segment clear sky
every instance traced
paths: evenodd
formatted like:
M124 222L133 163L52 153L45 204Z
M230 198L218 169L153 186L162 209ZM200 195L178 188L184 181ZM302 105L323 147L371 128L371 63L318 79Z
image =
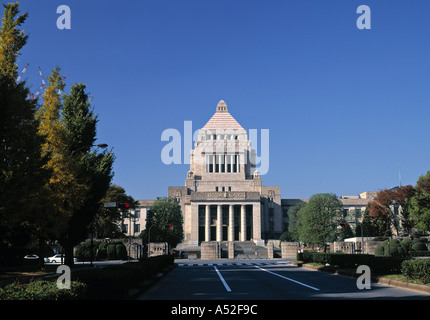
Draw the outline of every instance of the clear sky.
M114 183L120 185L136 199L151 199L167 195L168 186L183 186L189 164L165 165L161 160L161 150L167 143L160 140L164 129L173 128L183 133L184 121L193 121L193 131L203 126L214 113L219 100L224 99L232 115L246 129L270 129L270 165L268 173L262 176L263 184L281 186L282 198L307 198L318 192L332 192L338 195L356 195L365 191L374 191L399 185L399 163L402 185L415 184L418 177L430 170L429 125L430 107L430 1L426 0L293 0L86 0L21 0L21 10L30 13L25 28L30 38L19 59L19 69L31 63L24 77L35 93L41 84L37 69L39 65L45 76L58 64L67 83L66 92L76 81L85 83L93 99L94 111L99 115L98 143L107 143L116 155ZM356 25L358 6L365 4L371 9L371 30L359 30ZM71 29L57 29L57 8L67 4L71 10Z

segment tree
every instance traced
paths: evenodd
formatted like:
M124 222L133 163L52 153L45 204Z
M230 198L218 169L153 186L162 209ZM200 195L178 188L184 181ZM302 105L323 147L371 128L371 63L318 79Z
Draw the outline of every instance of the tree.
M175 199L171 198L166 199L160 199L156 200L147 215L146 228L143 235L147 240L148 236L148 230L150 233L150 242L167 242L170 247L174 247L183 240L183 220L180 206Z
M124 234L120 228L120 224L122 220L123 215L128 214L125 212L123 212L121 208L117 207L108 208L104 207L103 203L108 202L125 203L129 203L132 208L136 206L136 202L131 196L127 195L125 189L120 186L113 184L111 184L106 192L105 196L101 200L99 209L95 218L95 231L98 238L115 238L119 237Z
M354 235L351 227L348 222L343 222L339 224L340 228L338 228L338 236L337 236L339 241L344 241L344 239L352 237Z
M362 223L360 224L360 228L363 228L363 236L368 237L374 237L382 235L386 232L387 228L387 223L383 220L376 220L374 219L370 216L368 207L366 207L366 208L363 215ZM359 234L357 232L357 237L360 233L361 236L361 229Z
M288 232L289 238L293 241L299 241L299 230L300 226L299 225L300 221L298 216L298 212L306 205L303 201L291 207L288 211Z
M28 239L24 232L37 238L40 230L33 226L39 221L40 208L47 204L42 200L43 187L46 183L50 173L45 166L48 159L46 154L42 155L41 145L45 142L45 137L37 135L39 123L35 116L38 102L27 99L29 90L25 81L17 82L17 69L16 60L28 37L23 31L18 29L26 20L27 14L19 15L19 3L3 5L4 13L0 30L0 223L1 247L12 248L22 247L24 239ZM15 236L19 230L20 237Z
M400 224L402 229L405 234L410 236L412 232L413 226L414 228L414 223L410 208L411 207L410 203L415 193L414 187L410 185L402 186L395 189L393 193L393 200L400 210Z
M81 186L85 186L83 196L78 205L73 207L71 216L66 227L66 231L59 240L65 249L66 264L73 265L73 247L87 237L89 233L95 217L100 207L100 201L105 195L108 189L113 175L112 170L114 158L113 153L105 151L99 153L95 150L91 151L93 145L96 140L96 134L97 116L92 112L91 103L84 84L79 83L71 86L70 94L64 95L62 113L65 133L67 137L66 150L66 154L70 155L71 167L75 166L76 178L77 185Z
M419 230L423 232L430 232L430 170L424 175L420 176L418 180L415 187L415 193L410 202L411 215L413 219L415 224L414 226Z
M4 14L2 20L2 26L0 29L0 73L11 79L16 79L18 75L16 62L17 58L20 54L20 50L24 47L28 39L28 35L25 34L24 30L17 29L24 23L28 16L27 12L18 16L19 12L19 2L15 3L3 4L4 10Z
M409 213L410 202L414 193L414 190L412 186L408 185L408 186L399 187L391 189L384 189L379 191L374 199L369 203L368 208L370 216L372 217L374 221L382 221L386 223L387 227L385 234L387 236L392 236L392 230L395 230L398 236L402 227L405 232L410 233L413 223Z
M320 193L312 196L309 201L298 213L300 221L300 229L299 227L300 240L311 245L324 245L324 253L326 249L325 243L326 244L329 238L334 236L337 226L343 217L342 204L337 198L335 194L327 193Z
M45 187L45 200L46 204L43 214L48 222L48 229L46 236L58 239L64 234L74 210L82 206L87 190L87 185L78 180L79 170L78 163L72 159L72 156L68 150L69 138L68 133L61 118L61 112L62 104L59 90L64 90L64 83L63 78L60 74L60 70L57 66L46 80L48 84L43 97L43 104L35 115L40 123L38 132L40 136L45 136L45 142L42 146L42 153L50 157L45 167L51 171L51 175L49 180Z

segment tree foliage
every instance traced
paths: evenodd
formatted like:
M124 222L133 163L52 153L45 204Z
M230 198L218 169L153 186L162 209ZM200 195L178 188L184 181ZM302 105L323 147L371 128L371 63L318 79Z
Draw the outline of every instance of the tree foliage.
M4 247L11 247L12 242L22 244L24 236L18 241L12 234L18 230L30 233L42 243L48 238L60 241L66 249L66 263L73 265L73 246L87 236L89 225L97 212L112 178L113 154L107 151L100 153L91 149L96 139L96 131L97 117L93 112L85 85L80 83L72 85L70 94L63 95L65 83L58 67L54 69L47 79L48 84L42 97L43 102L37 111L39 101L28 99L29 91L25 81L17 82L17 69L16 60L28 37L19 27L26 21L27 14L19 14L19 2L5 5L0 32L0 198L0 250Z
M84 185L82 198L76 198L76 207L72 207L72 214L68 222L66 231L60 238L60 243L66 248L66 262L73 263L73 246L85 239L88 235L93 221L100 207L100 201L105 195L108 189L113 175L112 170L114 157L112 152L104 151L100 153L96 150L90 151L96 139L96 134L97 116L92 112L91 103L84 84L79 83L71 86L70 94L64 94L64 101L62 111L62 120L67 139L66 148L66 153L70 160L69 167L73 169L76 174L75 186L79 188Z
M3 5L4 13L0 30L0 236L0 256L4 256L5 251L20 247L32 237L37 239L39 232L37 226L39 209L46 205L42 199L43 188L51 172L45 168L47 157L41 154L41 146L45 141L45 137L37 135L39 123L35 117L38 102L27 99L29 90L25 81L17 82L17 69L16 60L27 40L27 35L19 28L26 20L27 14L19 15L19 3Z
M112 207L104 208L103 203L108 202L125 203L129 203L132 209L137 205L137 201L134 200L132 196L127 195L125 190L123 187L113 184L111 184L106 192L105 196L101 199L99 209L95 218L95 232L98 238L115 238L119 237L124 234L120 228L120 224L123 216L125 216L126 212L123 212L121 208L117 207Z
M42 153L50 157L45 167L49 169L51 173L50 178L45 187L46 206L43 213L49 223L45 227L47 231L45 236L57 239L64 234L71 217L76 209L82 206L87 192L87 185L78 179L79 173L78 163L74 160L69 152L68 146L70 139L61 116L62 101L58 90L64 90L65 85L62 77L60 73L60 69L56 67L47 79L48 85L43 96L43 104L36 114L36 118L40 121L39 130L39 135L45 137L45 142L42 146Z
M424 175L420 176L417 181L415 189L416 191L414 195L411 200L410 205L411 215L415 223L415 227L419 230L423 232L430 232L430 170Z
M409 207L410 207L410 203L415 191L413 187L409 185L390 189L384 189L379 191L374 199L369 203L368 208L370 216L376 221L383 221L387 224L386 236L390 236L392 233L394 229L399 236L401 229L409 235L413 226L413 222L411 218ZM398 207L398 214L396 213L395 208Z
M342 203L337 198L335 194L327 193L320 193L312 196L309 201L298 213L300 221L299 233L301 241L311 245L325 245L330 237L334 235L337 227L343 216L342 209Z
M183 240L183 220L180 206L175 199L170 198L166 199L158 199L152 206L147 215L146 229L144 235L146 241L148 236L147 232L150 230L150 242L167 242L169 246L174 247ZM172 225L171 229L168 225Z
M288 233L284 237L289 240L286 241L299 241L300 237L299 238L300 222L298 215L298 212L306 205L303 201L291 207L288 211Z
M17 58L20 54L20 50L24 47L28 39L28 35L26 35L24 30L20 30L19 27L24 23L28 16L28 14L26 13L19 15L19 2L14 3L3 4L4 10L2 21L2 26L0 29L0 71L3 75L12 79L16 79L18 75L16 62Z

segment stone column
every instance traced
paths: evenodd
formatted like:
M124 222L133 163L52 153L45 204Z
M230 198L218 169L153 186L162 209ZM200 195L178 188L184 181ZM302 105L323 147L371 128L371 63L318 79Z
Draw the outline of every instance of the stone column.
M192 204L191 207L191 232L189 244L192 245L198 245L198 220L198 204Z
M207 205L205 207L205 241L210 241L211 237L211 229L210 212L210 207L211 206Z
M246 241L246 208L244 204L242 205L241 206L241 228L240 237L240 241Z
M254 240L261 240L261 206L259 202L258 203L254 203L253 206L252 210L253 214L252 218L253 220L253 229L252 227L253 234L252 236Z
M222 207L223 206L219 205L217 207L217 215L216 232L216 241L220 242L221 240L222 242Z
M232 204L230 204L229 207L229 218L228 235L228 241L234 241L234 208Z
M234 242L229 242L228 245L228 258L230 259L234 259Z
M268 241L267 246L268 252L267 250L267 255L268 259L273 259L274 255L274 245L272 241Z

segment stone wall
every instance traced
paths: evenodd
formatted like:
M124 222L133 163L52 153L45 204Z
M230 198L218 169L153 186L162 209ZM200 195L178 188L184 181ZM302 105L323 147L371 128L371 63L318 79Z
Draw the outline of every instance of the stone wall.
M212 242L214 241L210 242L202 242L201 245L201 260L205 260L216 259L220 258L219 249L219 244L216 242Z
M284 259L296 259L299 246L299 243L297 242L281 242L281 257Z

